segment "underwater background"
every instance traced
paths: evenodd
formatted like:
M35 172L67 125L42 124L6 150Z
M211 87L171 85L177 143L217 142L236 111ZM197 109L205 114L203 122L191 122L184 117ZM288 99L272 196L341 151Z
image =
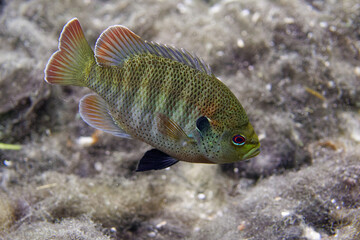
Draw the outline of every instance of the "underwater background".
M69 0L59 1L37 0L1 0L0 8L0 239L245 239L254 240L271 239L360 239L360 4L358 0L268 0L176 1L154 0L131 1L99 0ZM90 46L94 46L97 38L108 26L119 24L126 26L144 39L183 48L201 57L211 66L213 73L227 85L241 102L260 139L261 153L249 161L223 165L194 164L181 162L165 170L135 173L137 162L151 146L136 140L123 139L95 130L82 121L78 112L79 99L91 90L69 86L51 86L45 83L43 71L50 56L57 49L59 36L64 24L73 17L78 17Z

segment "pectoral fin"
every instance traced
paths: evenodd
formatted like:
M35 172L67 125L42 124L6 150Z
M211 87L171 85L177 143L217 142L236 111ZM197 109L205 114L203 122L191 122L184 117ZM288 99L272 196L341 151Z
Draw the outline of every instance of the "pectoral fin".
M136 170L138 172L146 171L151 170L158 170L166 168L171 166L178 162L179 161L175 159L157 149L153 149L148 151L147 151L143 157L140 161Z
M160 113L156 115L158 120L157 123L159 131L164 135L169 137L172 139L177 140L181 140L188 139L189 137L179 125L174 121L165 115Z

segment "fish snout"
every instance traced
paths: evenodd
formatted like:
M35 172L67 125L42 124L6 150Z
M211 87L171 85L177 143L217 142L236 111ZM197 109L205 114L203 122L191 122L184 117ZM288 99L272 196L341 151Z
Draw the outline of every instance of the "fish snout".
M256 156L260 153L260 146L259 146L257 147L256 147L252 149L247 153L243 156L242 160L244 160L255 157Z

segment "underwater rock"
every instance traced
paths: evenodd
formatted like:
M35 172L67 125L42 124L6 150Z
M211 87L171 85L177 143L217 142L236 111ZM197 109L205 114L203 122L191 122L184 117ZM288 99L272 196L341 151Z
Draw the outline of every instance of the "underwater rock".
M359 128L360 89L359 52L360 6L358 1L272 1L268 0L214 1L163 1L157 0L143 1L87 0L61 1L33 0L0 1L0 139L1 143L21 144L21 150L0 150L0 239L64 239L68 238L91 239L317 239L359 239L360 165ZM262 152L251 161L221 166L181 163L164 170L144 173L135 173L137 162L150 147L138 141L120 139L105 133L98 133L84 123L78 115L78 101L89 91L75 87L50 87L45 85L43 72L47 60L57 48L58 38L64 24L73 17L79 18L92 47L100 33L109 26L119 24L129 27L143 38L184 48L202 57L242 103L260 139ZM91 139L90 144L81 144L78 139Z

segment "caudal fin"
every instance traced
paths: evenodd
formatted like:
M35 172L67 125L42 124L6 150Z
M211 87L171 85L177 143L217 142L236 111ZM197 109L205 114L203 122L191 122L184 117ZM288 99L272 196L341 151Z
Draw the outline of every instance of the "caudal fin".
M95 60L93 52L86 40L78 19L73 18L64 26L59 39L59 50L52 55L47 64L45 71L45 81L52 84L85 86L84 80L89 72L90 68L95 62Z

